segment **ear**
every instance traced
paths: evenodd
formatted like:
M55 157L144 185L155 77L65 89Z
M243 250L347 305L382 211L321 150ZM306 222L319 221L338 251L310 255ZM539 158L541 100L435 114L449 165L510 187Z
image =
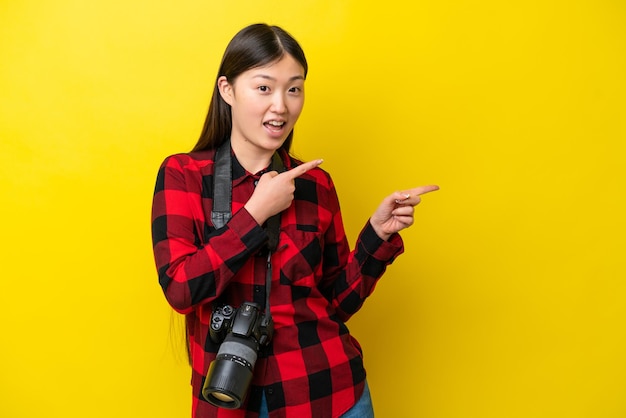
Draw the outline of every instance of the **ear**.
M234 94L233 87L225 76L220 76L217 81L217 85L220 94L222 98L227 104L232 105L234 98Z

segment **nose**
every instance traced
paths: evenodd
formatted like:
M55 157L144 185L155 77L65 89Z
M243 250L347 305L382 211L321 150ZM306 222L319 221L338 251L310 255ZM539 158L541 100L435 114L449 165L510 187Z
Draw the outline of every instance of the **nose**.
M279 114L284 114L287 110L285 99L282 93L275 93L272 98L272 102L270 110L274 113Z

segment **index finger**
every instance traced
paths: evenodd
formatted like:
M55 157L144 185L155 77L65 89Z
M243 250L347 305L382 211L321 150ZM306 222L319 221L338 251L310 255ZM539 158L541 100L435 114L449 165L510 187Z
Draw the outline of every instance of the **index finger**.
M425 185L427 186L422 186L418 187L405 191L402 192L403 194L411 196L420 196L420 195L439 190L439 186L435 185Z
M300 176L306 172L320 165L324 161L321 159L316 159L318 160L313 160L302 164L290 170L280 174L282 176L286 176L287 178L294 179Z

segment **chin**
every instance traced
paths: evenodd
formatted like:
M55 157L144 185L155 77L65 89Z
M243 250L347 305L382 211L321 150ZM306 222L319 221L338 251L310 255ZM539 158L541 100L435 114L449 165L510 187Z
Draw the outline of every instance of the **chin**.
M276 150L280 148L285 142L288 135L284 135L286 136L278 138L273 138L271 137L266 139L262 141L261 145L263 148Z

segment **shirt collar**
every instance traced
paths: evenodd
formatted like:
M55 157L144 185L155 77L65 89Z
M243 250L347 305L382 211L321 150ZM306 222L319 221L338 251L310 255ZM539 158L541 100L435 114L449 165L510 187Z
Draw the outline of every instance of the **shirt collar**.
M254 174L249 172L241 165L236 156L231 149L232 163L232 170L233 186L236 186L242 183L248 179L255 180L259 180L260 176L269 171L271 166L271 162L262 170Z

